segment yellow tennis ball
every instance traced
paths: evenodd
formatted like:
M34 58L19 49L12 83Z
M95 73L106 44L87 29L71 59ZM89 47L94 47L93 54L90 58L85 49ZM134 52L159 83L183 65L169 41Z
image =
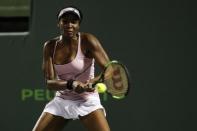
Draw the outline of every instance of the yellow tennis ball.
M107 89L106 85L103 83L97 83L95 88L97 88L95 89L99 92L97 93L104 93Z

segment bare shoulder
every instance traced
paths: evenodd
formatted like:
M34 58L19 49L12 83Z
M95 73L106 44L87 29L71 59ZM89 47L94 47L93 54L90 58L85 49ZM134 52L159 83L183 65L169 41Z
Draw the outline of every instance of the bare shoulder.
M46 41L44 44L44 48L48 48L54 46L59 37L57 37Z
M44 52L48 52L48 53L52 54L55 46L56 41L60 38L58 37L54 38L49 40L44 43L43 48Z
M95 59L96 63L98 63L98 66L99 64L101 68L102 66L102 70L104 68L106 64L109 60L109 58L107 54L99 41L95 36L89 33L83 33L81 39L82 37L82 42L84 46L85 48L86 46L85 50L87 55L85 56L90 56L90 57Z
M85 40L90 41L96 39L97 39L96 36L90 33L82 32L81 35L82 39Z
M94 35L90 33L81 33L82 42L86 44L88 46L95 46L100 45L100 43L97 37Z

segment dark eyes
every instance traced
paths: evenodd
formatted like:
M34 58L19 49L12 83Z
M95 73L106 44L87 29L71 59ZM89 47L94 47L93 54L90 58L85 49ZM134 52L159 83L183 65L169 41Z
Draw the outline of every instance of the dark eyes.
M73 24L77 24L78 20L68 20L70 21L66 20L62 20L62 23L65 24L72 23Z

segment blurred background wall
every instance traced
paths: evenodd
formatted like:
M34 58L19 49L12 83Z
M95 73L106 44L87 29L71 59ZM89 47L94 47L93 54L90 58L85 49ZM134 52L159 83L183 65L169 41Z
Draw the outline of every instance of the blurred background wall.
M111 58L119 60L126 64L134 80L135 87L126 99L118 101L101 95L101 100L107 111L107 118L110 124L112 131L192 131L197 129L195 116L197 107L196 102L196 22L196 9L195 4L189 1L166 0L164 1L150 0L152 1L142 0L135 1L127 0L118 1L110 0L101 0L97 1L87 0L24 0L1 0L0 5L0 58L1 62L0 67L1 96L0 94L1 104L0 130L5 131L30 131L40 115L45 105L53 96L53 92L49 92L44 85L43 76L41 69L42 57L42 49L45 41L58 35L56 15L61 8L68 5L74 5L80 8L84 15L84 19L81 25L81 32L89 32L97 36ZM67 125L65 130L78 131L85 131L85 129L78 120Z

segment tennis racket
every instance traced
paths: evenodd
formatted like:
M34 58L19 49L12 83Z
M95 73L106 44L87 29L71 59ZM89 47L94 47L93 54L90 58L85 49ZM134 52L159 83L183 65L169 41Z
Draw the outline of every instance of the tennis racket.
M95 88L97 83L104 83L106 86L107 87L106 92L112 96L112 97L116 99L121 99L126 97L124 96L127 96L130 89L131 88L130 81L129 73L126 67L126 66L119 62L115 60L108 62L104 69L99 78L99 80L92 84L92 87Z

